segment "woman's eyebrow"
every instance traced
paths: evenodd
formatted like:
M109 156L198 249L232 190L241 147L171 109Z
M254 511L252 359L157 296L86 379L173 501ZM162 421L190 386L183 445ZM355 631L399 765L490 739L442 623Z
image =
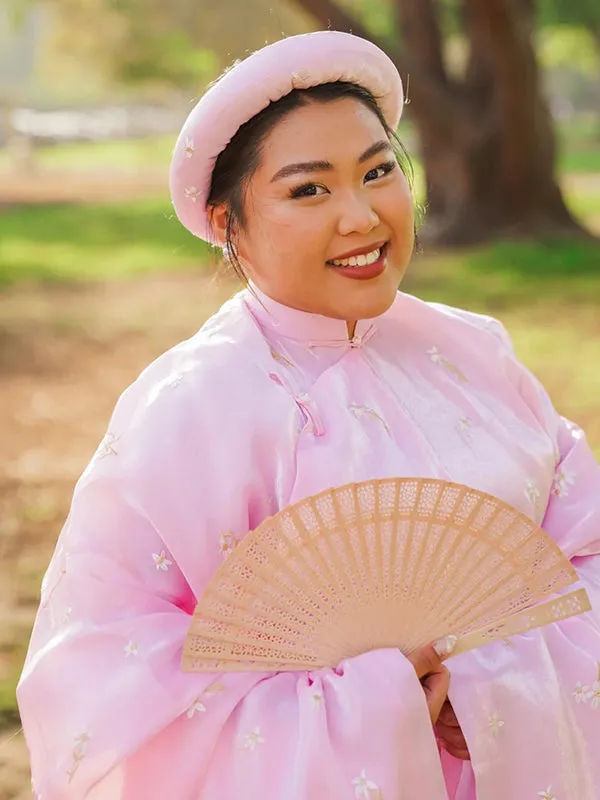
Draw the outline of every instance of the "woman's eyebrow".
M272 182L298 174L319 172L324 171L330 171L334 169L333 164L326 160L313 160L315 161L299 162L290 164L283 167L275 173L270 182ZM359 156L358 163L361 164L378 154L387 150L392 150L391 143L387 140L380 140L369 147Z

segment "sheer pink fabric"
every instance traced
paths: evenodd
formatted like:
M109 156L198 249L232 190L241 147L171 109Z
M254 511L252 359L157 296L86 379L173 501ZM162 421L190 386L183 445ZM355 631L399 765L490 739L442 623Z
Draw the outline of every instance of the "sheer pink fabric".
M18 693L37 797L46 800L201 800L346 800L447 800L598 800L600 793L600 471L579 428L560 418L539 383L516 360L503 327L493 320L399 294L393 308L379 319L359 323L354 340L347 342L345 323L299 312L244 292L234 298L193 337L156 360L120 398L104 440L76 487L72 508L43 584L42 599ZM499 496L539 521L574 562L595 606L592 612L450 660L451 697L472 754L471 764L438 752L421 686L407 660L396 650L373 651L347 661L334 670L289 674L186 675L179 669L182 645L194 605L219 563L247 532L284 505L327 487L370 478L402 475L431 476L462 482Z

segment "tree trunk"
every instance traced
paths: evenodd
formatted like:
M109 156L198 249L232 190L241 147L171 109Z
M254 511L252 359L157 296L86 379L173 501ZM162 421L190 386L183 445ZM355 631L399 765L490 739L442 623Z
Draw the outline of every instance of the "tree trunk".
M403 51L391 54L405 79L410 76L410 103L408 109L418 130L427 186L427 218L421 237L440 244L469 244L500 237L537 237L546 235L584 233L567 208L555 176L555 142L552 122L542 91L533 43L533 0L462 0L463 23L471 52L462 78L452 78L445 69L438 0L395 0L398 24L403 43ZM334 1L305 0L300 4L313 13L324 28L328 26ZM332 27L348 30L354 25L346 12Z

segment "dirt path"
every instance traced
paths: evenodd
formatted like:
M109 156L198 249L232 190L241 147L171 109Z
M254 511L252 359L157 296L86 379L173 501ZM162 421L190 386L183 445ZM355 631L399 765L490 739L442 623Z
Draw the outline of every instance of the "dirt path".
M155 356L195 332L209 314L233 288L188 273L73 289L13 290L0 294L0 441L3 447L0 468L0 682L16 675L22 661L38 597L40 579L69 506L73 485L103 436L115 401L121 392ZM0 800L30 800L26 751L22 735L13 736L6 713L0 733Z
M166 194L168 185L168 176L167 169L150 168L143 171L128 171L121 169L94 170L88 171L81 170L71 171L46 169L42 168L26 172L0 171L0 206L22 205L48 203L97 202L112 202Z

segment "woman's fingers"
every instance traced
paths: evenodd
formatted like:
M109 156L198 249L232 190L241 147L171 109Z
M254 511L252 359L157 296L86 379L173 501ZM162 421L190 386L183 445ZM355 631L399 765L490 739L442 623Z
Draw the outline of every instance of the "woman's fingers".
M442 708L438 718L438 724L450 727L451 728L460 728L455 712L449 700L446 700Z
M408 660L412 663L418 678L420 679L427 675L434 673L439 672L443 669L442 661L435 649L433 645L428 645L415 651L408 656Z
M422 684L426 697L432 724L436 723L440 712L446 700L449 687L450 675L448 671L445 667L441 666L438 671L429 675L422 680Z
M449 700L446 700L440 712L435 726L437 735L442 745L451 755L462 760L469 760L470 756L467 744L455 713Z
M463 736L459 729L455 728L447 728L438 723L436 726L436 731L438 739L445 750L455 757L462 760L470 760L470 754Z

